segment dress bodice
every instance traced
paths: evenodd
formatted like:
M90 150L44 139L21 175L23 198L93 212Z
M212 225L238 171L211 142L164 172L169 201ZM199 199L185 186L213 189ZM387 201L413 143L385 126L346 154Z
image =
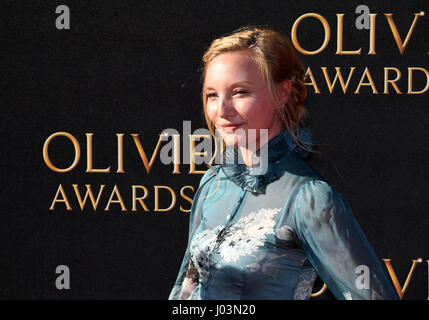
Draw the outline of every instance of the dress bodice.
M302 128L297 135L302 144L297 144L287 130L283 131L268 141L268 153L260 158L260 164L267 168L263 172L253 170L244 164L229 162L211 167L202 178L191 208L188 245L179 273L169 299L309 299L315 279L319 275L337 299L398 299L394 289L384 273L382 266L353 215L349 205L343 196L333 187L304 160L313 143L311 132L306 128ZM369 273L368 284L359 278L362 265L367 267ZM239 158L239 149L233 148L226 152L226 157Z

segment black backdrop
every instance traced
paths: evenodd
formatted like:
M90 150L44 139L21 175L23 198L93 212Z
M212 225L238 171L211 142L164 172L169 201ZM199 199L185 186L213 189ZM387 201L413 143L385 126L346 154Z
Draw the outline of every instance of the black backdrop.
M212 39L247 24L268 24L288 34L295 20L304 13L314 12L323 15L331 26L331 42L322 53L312 56L301 55L305 66L311 66L321 92L318 96L310 86L307 106L310 113L310 126L325 157L313 157L311 164L345 195L379 258L390 258L402 285L411 266L411 259L424 258L418 265L403 299L426 299L428 294L428 221L427 214L428 148L426 127L428 123L427 93L418 95L396 94L392 87L388 95L383 94L384 67L392 66L401 70L400 90L407 92L407 67L428 67L428 1L307 1L1 1L1 39L2 161L1 166L0 298L105 298L166 299L177 275L187 240L188 214L179 211L179 205L189 209L189 203L179 196L180 188L187 185L197 186L201 175L188 175L189 166L181 165L181 175L172 175L172 166L162 165L158 158L149 174L146 173L130 134L138 133L146 152L151 155L161 131L167 128L182 130L182 121L191 120L193 130L204 126L200 98L200 57ZM50 135L61 131L69 132L78 139L82 152L80 163L69 173L52 172L44 163L42 153L43 144ZM368 5L372 13L377 13L376 55L367 55L369 31L355 29L355 8L361 4ZM333 76L334 67L340 66L346 75L352 65L357 69L346 95L338 87L330 95L323 78L321 66L326 66ZM400 55L383 13L392 12L403 40L416 12L427 11L419 20L404 54ZM85 184L90 184L96 193L103 183L106 187L96 213L92 208L80 211L71 184L78 184L82 192ZM169 185L178 195L176 206L170 212L153 212L154 185ZM320 23L310 19L300 25L299 38L303 47L315 49L322 43L323 33ZM74 154L70 141L57 138L50 148L51 159L59 167L70 166ZM149 192L147 203L151 211L131 212L131 185L145 185ZM347 50L362 48L362 55L336 55L336 13L344 13L344 45ZM94 166L101 169L111 165L111 173L86 173L86 133L94 133ZM56 290L55 267L67 264L71 273L71 290ZM68 5L71 15L71 30L57 30L55 8L61 4ZM366 66L370 69L379 94L374 95L369 87L362 87L360 95L353 94ZM124 133L124 174L116 173L116 133ZM128 210L122 213L118 204L112 204L110 211L103 211L114 185L118 186ZM57 204L54 211L49 210L59 185L63 186L73 210L67 211L64 204ZM416 73L414 83L415 90L425 87L425 77ZM170 204L169 194L160 192L160 206L164 208Z

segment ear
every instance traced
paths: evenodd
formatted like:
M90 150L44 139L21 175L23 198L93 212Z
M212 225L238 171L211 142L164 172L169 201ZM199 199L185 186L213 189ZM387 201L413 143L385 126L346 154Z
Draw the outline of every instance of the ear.
M285 104L288 100L292 90L292 85L290 80L288 79L284 80L279 84L279 89L280 95L279 99L280 99L279 103L281 104Z

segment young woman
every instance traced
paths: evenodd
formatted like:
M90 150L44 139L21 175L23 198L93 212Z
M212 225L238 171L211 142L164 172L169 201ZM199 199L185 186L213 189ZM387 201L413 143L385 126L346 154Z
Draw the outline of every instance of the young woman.
M306 96L303 67L288 38L271 28L247 27L214 41L204 55L204 82L202 94L206 122L214 138L216 129L226 147L224 164L211 166L202 178L191 208L188 244L180 271L169 298L174 299L309 299L317 274L322 279L337 299L394 299L398 298L379 261L354 217L348 203L340 193L326 182L304 159L311 151L311 132L302 125L306 112L304 105ZM268 135L262 136L263 129L268 130Z

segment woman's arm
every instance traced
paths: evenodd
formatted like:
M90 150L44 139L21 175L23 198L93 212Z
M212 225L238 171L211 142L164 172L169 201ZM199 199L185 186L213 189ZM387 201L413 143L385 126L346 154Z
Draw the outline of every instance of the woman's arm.
M347 202L341 194L327 183L316 179L311 179L302 185L296 196L293 211L294 228L298 238L309 260L319 275L337 299L358 300L391 299L398 299L396 292L386 275L379 260L356 220Z

